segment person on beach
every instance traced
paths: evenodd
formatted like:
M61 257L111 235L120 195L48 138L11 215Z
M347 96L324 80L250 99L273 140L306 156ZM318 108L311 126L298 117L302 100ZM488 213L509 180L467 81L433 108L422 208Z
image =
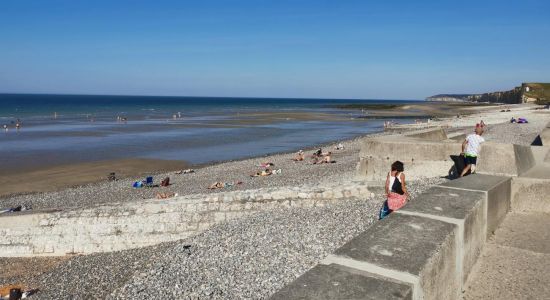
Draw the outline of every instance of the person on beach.
M407 201L408 195L405 179L404 168L404 164L399 161L395 161L391 166L390 172L388 173L385 185L385 190L387 198L383 206L380 211L379 215L379 219L381 220L395 210L399 209L405 205Z
M303 150L299 150L295 157L292 159L295 161L303 161L304 159L304 154Z
M317 149L317 151L313 153L312 157L316 158L321 157L323 153L322 148L318 148L320 149Z
M332 160L332 152L327 152L329 153L323 154L323 156L320 160L318 159L313 162L313 164L331 163L332 163L336 162Z
M269 169L268 168L260 172L254 173L256 174L252 174L249 176L253 177L268 176L273 174L273 172Z
M264 162L259 165L257 166L264 168L269 168L274 166L274 163L270 162Z
M462 172L460 176L461 177L465 176L468 172L475 173L475 169L481 145L486 140L481 136L485 129L485 125L482 120L480 123L476 124L475 133L468 135L462 144L462 150L461 154L464 158L465 167Z

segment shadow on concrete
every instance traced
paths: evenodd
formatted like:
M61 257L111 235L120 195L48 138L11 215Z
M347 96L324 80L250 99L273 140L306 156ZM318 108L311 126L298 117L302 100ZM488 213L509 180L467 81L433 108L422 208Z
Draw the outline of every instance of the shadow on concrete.
M531 144L531 146L543 146L542 140L540 136L541 135L537 135L537 136Z

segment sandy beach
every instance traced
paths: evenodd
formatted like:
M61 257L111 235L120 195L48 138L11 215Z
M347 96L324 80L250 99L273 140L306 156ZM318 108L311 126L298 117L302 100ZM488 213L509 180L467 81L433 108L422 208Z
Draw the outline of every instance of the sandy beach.
M151 296L224 299L247 298L252 299L265 298L313 266L329 253L375 222L383 196L377 195L378 202L349 200L327 207L280 209L255 214L247 218L221 223L192 238L140 249L52 259L0 259L0 265L10 269L18 269L31 264L38 266L33 272L8 272L0 275L0 283L18 283L40 288L37 299L98 298L132 299ZM306 183L319 184L353 181L362 137L337 142L321 146L326 151L334 151L335 164L312 165L308 161L292 162L293 153L285 153L197 167L193 174L174 174L180 167L175 167L169 172L155 173L155 181L170 176L172 186L147 189L136 189L131 187L132 182L143 178L136 176L114 182L95 183L74 188L7 197L0 200L3 206L27 204L36 209L73 209L107 203L122 202L151 198L159 192L173 192L184 195L225 191L206 189L213 182L244 182L227 190L269 187L297 186ZM500 112L500 107L486 108L478 113L457 117L441 118L423 126L443 125L449 133L470 133L476 122L482 120L489 126L484 138L489 141L530 145L538 133L550 119L550 114L534 110L534 106L510 106L511 112ZM412 198L433 185L447 180L442 175L409 179L409 188ZM274 169L281 169L283 174L252 178L248 175L261 170L260 163L269 161L275 164ZM509 124L511 116L528 118L529 124ZM338 142L344 143L345 150L333 150ZM183 245L192 245L192 252L188 255ZM304 149L309 155L315 148Z
M0 172L0 181L4 183L0 189L0 198L12 195L38 193L57 191L69 188L98 183L106 181L108 173L115 172L117 177L120 179L153 173L165 172L170 171L176 168L186 168L188 163L180 161L172 161L145 159L124 159L126 160L107 161L66 165L29 171L21 170L12 170Z

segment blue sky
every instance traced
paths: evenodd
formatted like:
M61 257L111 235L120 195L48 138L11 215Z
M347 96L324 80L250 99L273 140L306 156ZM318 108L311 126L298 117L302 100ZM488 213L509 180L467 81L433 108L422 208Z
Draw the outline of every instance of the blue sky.
M505 1L317 1L281 0L229 1L111 1L1 0L0 5L0 92L155 95L232 96L404 99L420 99L436 93L470 93L509 89L525 81L550 81L550 0Z

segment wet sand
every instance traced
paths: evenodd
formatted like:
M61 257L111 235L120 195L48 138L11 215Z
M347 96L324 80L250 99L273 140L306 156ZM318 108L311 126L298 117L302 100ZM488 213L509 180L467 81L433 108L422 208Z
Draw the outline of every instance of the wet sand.
M0 197L4 197L9 195L56 191L63 189L100 182L105 182L109 173L114 172L118 178L136 177L142 175L154 173L163 172L186 168L188 164L182 161L159 160L147 159L126 159L122 160L105 161L65 165L48 168L27 171L15 170L0 170Z
M499 104L484 104L456 102L424 102L416 104L386 104L388 105L380 104L373 105L369 104L362 105L360 104L351 104L339 106L342 109L349 109L362 110L364 114L361 118L435 118L439 118L456 116L457 114L462 115L466 115L483 112L484 111L492 111L499 108Z

